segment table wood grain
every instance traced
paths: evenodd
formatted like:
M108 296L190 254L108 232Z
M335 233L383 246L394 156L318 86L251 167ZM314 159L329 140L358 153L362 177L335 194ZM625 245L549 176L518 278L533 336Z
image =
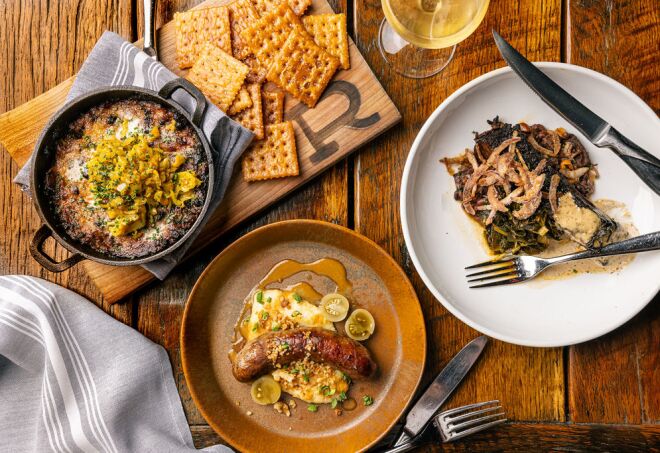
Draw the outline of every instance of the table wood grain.
M533 1L493 0L485 20L478 30L458 47L454 60L441 75L422 81L405 79L391 72L382 61L374 41L382 16L379 0L333 0L332 6L348 15L351 36L403 115L404 122L227 236L196 259L185 264L162 283L151 286L119 304L109 306L79 267L55 276L41 269L28 254L28 241L40 223L27 197L11 182L18 169L6 152L0 150L0 274L26 274L46 278L83 294L113 316L166 347L197 447L221 443L221 439L209 428L191 400L180 365L178 335L185 299L195 281L212 258L236 238L259 226L279 220L298 218L320 219L347 226L374 240L397 260L412 280L425 313L430 352L424 382L428 382L466 342L479 334L456 319L434 300L413 268L401 231L398 194L403 167L410 145L425 119L448 95L468 81L503 64L489 34L493 27L532 60L563 61L595 69L627 85L656 111L660 112L660 4L655 0L537 0ZM422 451L491 451L569 450L649 451L660 444L660 302L658 298L630 322L600 339L568 348L534 349L492 341L480 362L450 400L447 407L499 397L513 423L450 446L428 447ZM132 42L142 34L142 2L133 0L64 0L56 3L45 0L7 0L0 3L0 112L10 110L73 76L102 32L109 28ZM198 4L198 0L158 0L158 24L171 20L174 13ZM67 252L52 242L48 247L61 259Z

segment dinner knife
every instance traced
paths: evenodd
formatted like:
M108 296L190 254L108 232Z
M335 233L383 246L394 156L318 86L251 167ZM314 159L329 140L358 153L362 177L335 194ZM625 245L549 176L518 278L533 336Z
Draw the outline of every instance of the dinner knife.
M460 351L450 361L438 375L408 413L406 417L403 431L397 439L393 446L405 444L422 431L441 406L453 392L469 371L480 356L489 339L485 336L480 336L469 343Z
M547 104L585 135L590 142L599 147L608 147L627 164L656 194L660 195L660 160L631 141L604 120L581 103L558 85L524 57L493 29L494 39L499 50L505 61L522 80Z

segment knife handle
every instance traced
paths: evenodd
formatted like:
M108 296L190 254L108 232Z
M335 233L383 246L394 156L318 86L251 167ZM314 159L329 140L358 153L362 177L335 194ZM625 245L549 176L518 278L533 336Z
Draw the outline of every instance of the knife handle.
M593 142L600 147L609 147L651 188L660 196L660 159L643 149L627 138L614 128L610 126L604 132L599 139Z
M597 146L602 147L606 146L612 148L617 154L636 158L650 163L656 166L660 169L660 159L643 149L627 138L617 130L614 127L608 126L604 132L594 143Z

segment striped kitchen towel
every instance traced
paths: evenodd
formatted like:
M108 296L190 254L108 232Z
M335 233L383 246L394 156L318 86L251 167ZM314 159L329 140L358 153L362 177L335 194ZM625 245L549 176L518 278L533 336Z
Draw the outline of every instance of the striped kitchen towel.
M67 97L67 102L95 89L107 86L132 85L157 91L168 82L178 77L163 65L115 33L106 31L101 37L82 66ZM207 221L222 201L232 175L235 164L254 136L252 132L232 120L209 101L203 118L202 129L212 148L215 172L215 184L211 201L206 216L197 230L176 250L163 258L141 265L162 281L181 260ZM29 194L31 159L21 169L13 181ZM179 90L171 97L187 111L193 113L196 103L189 94Z
M0 452L182 452L195 451L166 351L131 328L120 323L80 296L64 288L37 278L22 276L0 276ZM229 448L219 445L203 450L210 452L231 452Z

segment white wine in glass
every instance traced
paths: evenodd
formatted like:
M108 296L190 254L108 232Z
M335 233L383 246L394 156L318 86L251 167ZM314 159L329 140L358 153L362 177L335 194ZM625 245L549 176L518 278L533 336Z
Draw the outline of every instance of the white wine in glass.
M462 41L472 34L483 20L489 4L489 0L381 0L385 18L381 24L378 43L382 56L397 73L414 78L424 78L438 73L448 64L452 57L457 43Z

